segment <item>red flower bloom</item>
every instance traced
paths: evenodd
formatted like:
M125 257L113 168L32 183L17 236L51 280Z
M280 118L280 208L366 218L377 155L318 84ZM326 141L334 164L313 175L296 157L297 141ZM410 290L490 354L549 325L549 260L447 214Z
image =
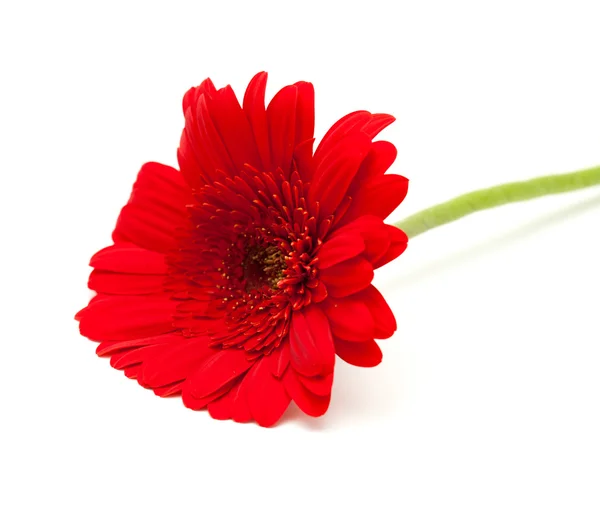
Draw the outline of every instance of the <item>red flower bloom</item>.
M180 171L154 162L142 166L130 198L118 218L111 245L92 256L89 287L98 293L77 316L82 334L99 343L97 354L111 356L111 365L162 397L181 393L185 406L194 409L206 408L213 417L270 426L280 418L292 399L307 415L320 416L328 409L336 355L351 364L368 367L379 364L382 354L374 339L389 338L397 328L394 316L378 290L371 285L374 270L400 255L408 245L405 233L382 222L404 199L408 181L400 175L384 175L397 155L392 143L372 139L395 118L359 110L341 119L328 131L313 155L314 93L311 83L301 82L282 88L265 109L264 100L267 75L261 72L250 81L241 107L230 86L217 90L209 79L186 93L183 100L185 124L178 153Z

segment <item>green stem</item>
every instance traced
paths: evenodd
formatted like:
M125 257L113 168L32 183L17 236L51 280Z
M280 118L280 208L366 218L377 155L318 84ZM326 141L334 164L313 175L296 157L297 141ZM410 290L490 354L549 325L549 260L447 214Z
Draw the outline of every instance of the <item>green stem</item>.
M600 165L592 168L564 174L545 176L525 181L509 183L471 192L424 210L394 224L412 238L435 227L454 221L472 213L510 203L528 200L546 195L568 192L600 184Z

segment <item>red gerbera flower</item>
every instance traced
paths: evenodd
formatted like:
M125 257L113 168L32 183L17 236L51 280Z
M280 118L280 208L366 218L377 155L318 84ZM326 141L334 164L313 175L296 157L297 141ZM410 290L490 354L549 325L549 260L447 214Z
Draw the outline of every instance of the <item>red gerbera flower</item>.
M185 406L194 409L206 408L213 417L270 426L280 418L292 399L307 415L320 416L328 409L336 355L351 364L368 367L377 365L383 356L375 340L390 337L396 329L395 318L379 291L371 285L374 270L403 253L408 242L404 232L382 222L404 199L408 181L402 176L384 174L397 156L393 144L372 139L395 119L389 115L357 111L341 119L328 131L313 155L314 95L313 85L302 81L279 90L265 110L266 73L259 73L250 82L241 107L230 86L217 90L209 79L186 93L183 100L185 124L178 153L180 171L154 162L142 166L130 198L120 213L113 236L114 244L93 255L89 287L98 293L77 316L82 334L99 343L97 355L111 355L111 365L162 397L181 393Z

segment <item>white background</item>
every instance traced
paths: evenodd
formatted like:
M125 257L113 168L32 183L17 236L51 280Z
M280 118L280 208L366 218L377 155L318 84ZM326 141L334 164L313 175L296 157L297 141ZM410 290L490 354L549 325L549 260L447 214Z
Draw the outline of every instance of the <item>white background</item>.
M379 272L376 281L396 313L400 330L383 345L384 362L373 371L338 365L331 409L322 419L307 419L293 409L275 429L213 421L206 413L184 409L179 399L161 400L95 357L94 344L79 336L73 314L88 301L87 280L89 255L109 243L113 224L142 162L152 160L173 164L182 124L181 95L209 75L219 87L231 82L240 97L249 79L259 70L270 71L269 97L283 85L303 78L316 84L318 137L344 113L359 109L395 114L399 121L380 136L395 143L400 155L392 170L411 178L410 194L393 219L478 187L600 164L600 4L596 2L466 1L256 2L3 2L0 8L0 203L2 235L0 289L1 505L367 504L372 505L600 505L600 324L598 320L600 188L489 211L418 237L400 259Z

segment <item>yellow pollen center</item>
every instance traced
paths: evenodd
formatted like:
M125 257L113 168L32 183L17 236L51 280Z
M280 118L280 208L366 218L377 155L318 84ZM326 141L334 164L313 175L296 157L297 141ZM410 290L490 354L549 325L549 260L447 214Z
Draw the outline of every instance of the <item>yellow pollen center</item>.
M249 292L262 287L266 285L273 289L278 288L278 282L285 278L284 271L286 266L283 254L280 249L272 245L267 246L255 246L248 248L245 259L242 263L242 266L246 283L246 291Z

